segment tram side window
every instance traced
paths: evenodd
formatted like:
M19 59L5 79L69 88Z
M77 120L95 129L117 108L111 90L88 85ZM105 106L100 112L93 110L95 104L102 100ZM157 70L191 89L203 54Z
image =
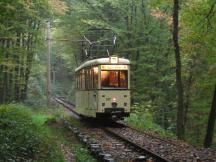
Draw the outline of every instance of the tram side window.
M79 89L79 76L77 72L76 75L76 88Z
M80 70L79 75L79 79L80 85L79 89L82 90L82 74Z
M79 85L79 91L81 88L81 75L79 71L78 75Z
M89 82L89 89L93 89L93 71L94 70L90 69L90 73Z
M97 89L98 85L98 67L93 67L93 89Z
M89 81L90 73L89 69L86 69L85 72L85 89L88 90L90 89L90 87L89 84L90 86Z
M82 70L82 90L85 90L85 72L86 71Z
M88 69L85 69L84 73L85 75L85 90L89 89L88 88L87 82L88 76Z

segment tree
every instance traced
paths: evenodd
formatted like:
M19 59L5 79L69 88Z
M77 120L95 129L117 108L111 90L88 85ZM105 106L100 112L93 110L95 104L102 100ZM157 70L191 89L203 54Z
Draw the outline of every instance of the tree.
M178 32L179 18L179 2L178 0L174 0L173 19L173 41L175 53L176 67L176 77L177 95L177 135L179 139L184 139L185 133L185 127L184 118L185 120L184 113L184 103L183 88L181 72L181 60L180 49L178 41L178 36L179 30Z
M216 117L216 84L215 86L214 92L213 96L211 109L209 114L209 118L207 128L206 137L205 135L204 147L208 148L209 147L212 145L212 142L214 134L214 129Z
M0 103L8 103L12 101L18 102L22 101L26 99L27 93L28 81L30 76L32 65L36 51L36 46L40 43L41 39L41 31L43 18L48 17L49 13L49 10L47 10L48 5L45 0L38 0L33 2L27 0L11 1L3 0L0 4L0 10L2 11L0 15L0 53L1 57L0 62L0 70L1 68L0 77L1 78L0 85Z

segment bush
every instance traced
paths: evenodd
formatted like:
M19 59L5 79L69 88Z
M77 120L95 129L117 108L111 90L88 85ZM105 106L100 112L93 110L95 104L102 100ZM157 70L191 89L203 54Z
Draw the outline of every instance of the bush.
M20 106L12 105L4 105L0 107L0 161L18 161L16 162L23 161L48 161L55 156L55 151L53 147L48 138L39 133L37 125L32 121L31 115L32 115L30 111L24 107Z
M176 136L173 133L167 130L165 130L162 128L157 124L153 122L153 119L152 114L146 111L147 112L141 112L135 111L129 115L131 116L127 118L125 118L125 122L133 127L143 130L147 130L152 131L158 134L159 134L164 137L170 137L174 138Z

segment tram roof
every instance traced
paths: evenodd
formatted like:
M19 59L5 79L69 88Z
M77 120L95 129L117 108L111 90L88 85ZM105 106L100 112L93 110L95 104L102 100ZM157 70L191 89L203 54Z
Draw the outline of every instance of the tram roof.
M77 71L83 68L96 65L104 65L102 64L108 65L113 63L110 63L110 58L98 58L100 59L96 59L87 61L81 65L77 68L74 70ZM130 63L131 62L127 59L121 58L119 58L119 60L117 64L129 65Z

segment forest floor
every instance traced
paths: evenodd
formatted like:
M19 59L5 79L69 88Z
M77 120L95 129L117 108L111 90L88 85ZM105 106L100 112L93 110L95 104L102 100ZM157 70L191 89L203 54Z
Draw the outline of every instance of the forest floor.
M51 109L46 107L42 108L28 106L24 106L20 104L10 104L8 105L0 105L0 162L17 161L17 162L24 161L53 162L96 162L96 160L91 156L89 150L80 143L71 131L66 128L64 124L62 119L67 118L75 125L79 124L79 122L72 119L64 109L52 107Z
M83 126L80 122L76 120L71 117L68 111L60 107L44 108L31 108L21 105L11 105L6 105L0 106L0 127L4 128L0 130L0 135L2 139L0 141L0 157L6 159L12 158L10 157L11 151L15 150L13 158L18 159L16 158L35 159L35 158L39 159L38 161L67 162L97 162L91 155L88 149L81 144L77 139L73 133L64 124L62 119L66 119L70 121L71 124L81 129ZM132 126L138 122L148 124L148 130L153 130L151 132L161 133L165 135L170 140L170 135L165 134L159 129L153 125L144 117L145 121L143 121L135 115L131 115L129 119L125 121ZM25 155L27 154L20 155L20 151L22 152L22 150L18 150L15 146L18 146L27 150L31 149L35 152ZM147 125L137 125L137 129L142 130ZM18 141L26 141L20 143ZM9 125L6 128L5 125ZM47 155L49 156L47 159Z
M87 148L83 147L78 140L71 131L66 128L63 122L63 120L61 120L62 117L65 118L65 112L59 112L57 109L57 114L54 113L56 113L55 109L54 111L50 111L44 113L47 114L51 117L48 117L45 121L44 119L44 124L46 128L51 130L50 131L56 138L56 140L63 154L65 162L96 162L96 160L91 156L89 150L88 152ZM70 120L73 124L77 125L79 123L72 119Z

